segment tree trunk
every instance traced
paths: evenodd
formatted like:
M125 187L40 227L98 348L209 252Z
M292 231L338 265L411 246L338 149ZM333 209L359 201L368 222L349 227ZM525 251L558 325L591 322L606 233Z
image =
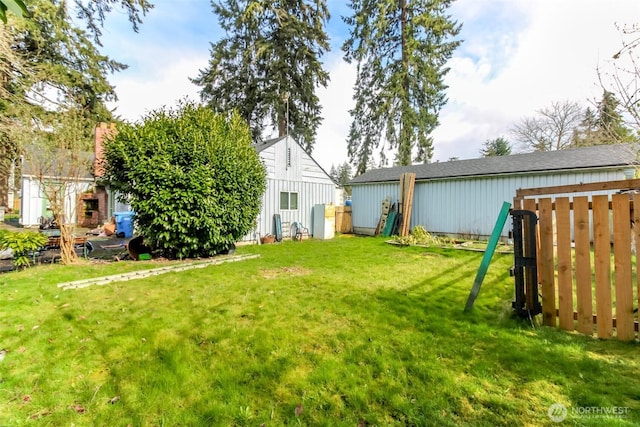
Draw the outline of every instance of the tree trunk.
M59 187L52 185L45 193L51 205L51 209L60 229L60 241L61 263L65 265L77 263L78 257L74 248L74 243L75 239L74 234L75 225L69 223L68 217L66 213L65 204L64 192L65 185L63 184ZM43 180L40 185L46 185Z
M286 126L286 119L285 114L279 114L278 117L278 137L283 137L287 135Z
M60 229L61 235L60 242L61 258L61 262L66 265L75 263L78 261L78 257L74 247L74 243L75 239L74 234L74 226L71 224L64 223L66 224L60 224Z
M407 26L407 7L406 0L400 0L400 7L401 37L402 73L403 71L402 86L401 113L400 121L401 127L399 135L398 154L398 161L400 165L410 165L412 148L411 143L411 124L407 117L409 108L408 102L410 86L409 71L409 64L407 34L408 29Z

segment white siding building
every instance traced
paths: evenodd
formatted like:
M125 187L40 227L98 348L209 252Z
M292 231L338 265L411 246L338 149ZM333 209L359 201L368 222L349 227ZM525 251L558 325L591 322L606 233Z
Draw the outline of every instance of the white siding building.
M284 229L286 224L298 222L312 231L312 209L315 204L335 204L336 198L336 184L331 178L299 144L290 137L281 137L254 146L266 168L267 174L267 187L262 200L262 208L257 220L257 231L260 236L268 234L275 234L274 221L274 214L280 214L283 226L283 235L289 231Z
M352 180L352 213L354 233L373 235L381 214L381 203L388 196L393 203L399 200L399 178L402 173L412 172L416 174L416 180L410 226L423 225L430 233L479 237L491 234L503 202L512 202L517 189L618 180L631 177L634 172L635 155L626 145L606 145L549 152L541 152L380 169L369 171ZM503 231L503 235L507 234L510 227L509 221Z
M41 218L50 218L54 215L45 192L55 190L62 192L64 199L64 209L67 216L67 222L76 223L78 219L77 205L79 196L93 188L94 180L92 175L83 163L89 164L93 154L88 152L81 153L84 161L75 164L67 162L67 153L61 151L51 152L41 152L30 145L27 149L27 155L20 158L21 177L20 182L20 224L25 227L32 227L40 225ZM43 183L47 188L43 188Z
M40 225L42 218L50 218L53 214L51 207L38 178L32 175L23 174L21 181L21 197L20 224L25 227L32 227ZM69 217L68 222L75 224L77 221L77 214L76 207L78 197L83 193L89 191L93 185L93 178L82 178L75 180L67 178L52 177L49 181L56 182L55 186L61 186L65 184L57 184L59 183L66 182L64 194L65 194L65 211Z

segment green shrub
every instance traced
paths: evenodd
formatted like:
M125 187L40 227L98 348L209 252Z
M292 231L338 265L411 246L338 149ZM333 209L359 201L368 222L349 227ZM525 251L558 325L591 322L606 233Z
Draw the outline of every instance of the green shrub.
M250 127L237 115L220 115L205 107L198 107L190 103L181 103L177 110L158 110L149 114L142 123L121 125L116 136L105 143L106 179L113 188L126 195L136 215L137 228L151 246L163 250L166 256L180 258L210 256L228 249L251 230L259 212L266 183L265 168L252 145Z
M24 268L29 266L29 255L45 245L48 239L47 236L39 233L27 231L23 232L13 232L0 229L0 250L11 249L14 261L14 265L18 268Z

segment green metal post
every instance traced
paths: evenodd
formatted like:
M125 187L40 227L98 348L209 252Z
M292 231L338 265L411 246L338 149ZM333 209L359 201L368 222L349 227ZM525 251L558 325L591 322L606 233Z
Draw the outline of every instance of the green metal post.
M503 202L502 208L495 225L486 250L477 273L464 310L465 312L471 310L477 298L490 263L500 237L501 232L504 227L511 206L509 202Z

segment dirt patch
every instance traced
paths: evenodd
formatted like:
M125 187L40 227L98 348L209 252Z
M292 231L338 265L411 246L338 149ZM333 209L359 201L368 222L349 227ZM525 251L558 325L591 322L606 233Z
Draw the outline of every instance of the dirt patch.
M266 279L271 279L285 275L292 276L302 276L310 274L311 270L300 267L281 267L281 268L265 270L261 270L260 273L261 276Z

